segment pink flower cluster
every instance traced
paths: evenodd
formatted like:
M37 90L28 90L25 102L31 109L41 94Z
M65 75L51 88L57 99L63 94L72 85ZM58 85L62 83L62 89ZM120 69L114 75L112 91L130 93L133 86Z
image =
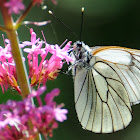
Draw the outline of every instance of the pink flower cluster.
M29 72L29 76L31 79L31 86L33 86L39 84L45 84L47 80L51 79L52 80L57 78L58 73L62 67L63 65L63 60L66 60L68 64L69 61L73 61L73 60L69 55L69 50L71 43L71 41L66 44L65 47L62 48L57 45L51 45L45 42L40 40L40 38L36 38L36 33L32 31L34 30L32 29L30 29L31 38L31 42L27 41L22 42L23 45L26 46L31 46L31 48L25 48L24 51L29 54L28 55L27 58L28 58ZM46 58L48 54L48 53L52 54L48 61ZM43 46L43 45L45 45L44 49ZM39 60L39 59L41 59L40 63Z
M30 28L31 41L23 41L19 46L27 55L26 60L23 56L23 61L27 61L28 63L29 80L31 81L31 86L38 86L38 91L33 91L29 94L27 98L22 101L18 101L18 102L10 100L5 104L0 104L0 140L4 139L5 140L31 139L33 139L37 137L40 132L47 140L47 136L52 136L53 129L58 128L58 122L62 122L67 119L66 115L68 112L67 110L62 108L63 104L58 105L53 101L54 97L59 95L59 89L55 89L46 95L44 99L45 104L44 106L40 96L47 88L44 86L40 88L40 85L45 85L48 80L52 80L56 79L59 72L63 65L63 61L68 63L73 60L69 55L71 43L66 41L60 46L56 45L51 45L37 37L35 32ZM11 50L11 46L9 39L4 39L5 48L0 46L0 84L3 92L9 88L16 90L19 94L21 91L17 81L16 69L14 60L12 56ZM23 18L30 8L36 4L41 4L44 0L32 0L27 9L25 7L22 0L9 0L7 1L3 0L2 5L4 2L5 9L8 10L9 14L20 14L21 10L25 10L25 11L21 17ZM33 99L37 100L38 105L36 107L33 103ZM56 4L56 0L52 0L53 3ZM12 52L14 52L14 49L12 49Z
M36 38L36 33L32 30L34 29L30 29L31 39L31 41L25 41L21 43L19 47L24 48L24 52L28 53L27 59L29 67L29 77L31 80L31 86L35 86L38 85L38 88L42 83L44 86L47 81L48 80L52 80L57 78L58 73L62 67L63 65L63 61L65 61L68 63L73 60L69 55L69 50L71 42L69 42L62 48L57 45L51 45L47 43L44 41L40 40L40 38ZM16 70L14 61L12 55L11 50L10 43L8 39L5 39L5 48L0 47L0 84L2 88L3 93L4 91L4 87L6 91L7 89L7 88L11 87L20 93L20 89L17 82ZM51 54L51 58L47 59L48 54ZM32 46L29 48L25 48L25 46Z
M4 106L4 104L0 105L0 139L11 140L16 139L27 138L36 137L36 133L38 132L43 134L45 136L43 137L52 136L52 130L58 127L58 123L56 121L62 122L67 119L66 114L69 112L65 109L62 109L62 105L58 105L53 101L54 97L59 95L59 89L55 89L46 95L44 100L45 100L46 105L43 106L42 103L40 96L46 89L44 86L37 90L38 91L33 91L27 98L22 101L17 101L19 102L9 100ZM32 98L36 98L38 102L38 107L36 107L32 104L31 99ZM29 127L29 122L33 123L33 127Z
M4 48L0 46L0 84L2 88L3 93L4 91L4 87L6 90L10 87L11 87L20 93L20 90L18 85L17 82L16 70L14 61L12 55L11 50L10 43L8 39L5 39L5 48Z
M9 8L8 9L9 14L13 13L18 14L20 13L20 11L25 9L25 7L23 3L22 4L22 0L9 0L9 1L5 3L5 7Z

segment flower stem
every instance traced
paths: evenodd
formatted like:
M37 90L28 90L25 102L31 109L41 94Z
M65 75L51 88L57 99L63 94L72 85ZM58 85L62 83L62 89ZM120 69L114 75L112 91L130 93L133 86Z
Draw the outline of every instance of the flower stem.
M8 14L8 9L3 6L3 4L0 4L0 6L4 22L5 26L6 30L7 29L6 33L10 41L11 45L12 54L16 65L16 69L17 75L18 80L21 91L21 95L23 99L27 97L27 96L31 91L31 90L27 74L26 70L25 65L22 59L22 52L19 46L19 43L17 31L15 30L15 26L13 22L12 18L10 14ZM4 4L5 1L6 0L2 0Z
M0 25L0 30L6 32L6 28L5 27Z

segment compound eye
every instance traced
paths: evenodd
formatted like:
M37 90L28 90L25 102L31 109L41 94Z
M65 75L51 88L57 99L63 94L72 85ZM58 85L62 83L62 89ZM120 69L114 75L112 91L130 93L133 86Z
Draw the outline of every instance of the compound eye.
M79 47L82 47L82 43L77 43L78 48Z

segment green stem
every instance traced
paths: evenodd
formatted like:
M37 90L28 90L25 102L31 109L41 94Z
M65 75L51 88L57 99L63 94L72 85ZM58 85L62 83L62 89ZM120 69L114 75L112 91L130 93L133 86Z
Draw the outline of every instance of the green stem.
M0 25L0 30L6 32L6 28L5 27Z
M27 97L27 96L31 91L31 90L27 74L25 67L25 64L23 63L22 56L23 56L21 50L19 46L19 42L17 32L14 27L14 25L11 15L8 14L8 9L3 6L1 6L1 10L5 26L7 30L6 33L10 41L11 45L12 54L16 65L16 69L17 75L18 80L21 91L21 95L23 99Z

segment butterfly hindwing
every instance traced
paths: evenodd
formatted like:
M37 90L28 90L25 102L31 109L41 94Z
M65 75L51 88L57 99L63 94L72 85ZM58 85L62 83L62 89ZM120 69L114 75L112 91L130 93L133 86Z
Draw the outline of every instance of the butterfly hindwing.
M87 71L86 68L84 71L83 69L77 72L75 79L75 90L76 108L78 116L78 118L82 125L84 129L85 129L98 133L110 133L125 128L130 122L132 118L131 113L131 108L129 99L125 87L122 85L120 77L116 74L115 70L106 63L102 62L98 60L92 69ZM114 80L115 81L115 85L113 85ZM77 87L81 87L80 89Z

